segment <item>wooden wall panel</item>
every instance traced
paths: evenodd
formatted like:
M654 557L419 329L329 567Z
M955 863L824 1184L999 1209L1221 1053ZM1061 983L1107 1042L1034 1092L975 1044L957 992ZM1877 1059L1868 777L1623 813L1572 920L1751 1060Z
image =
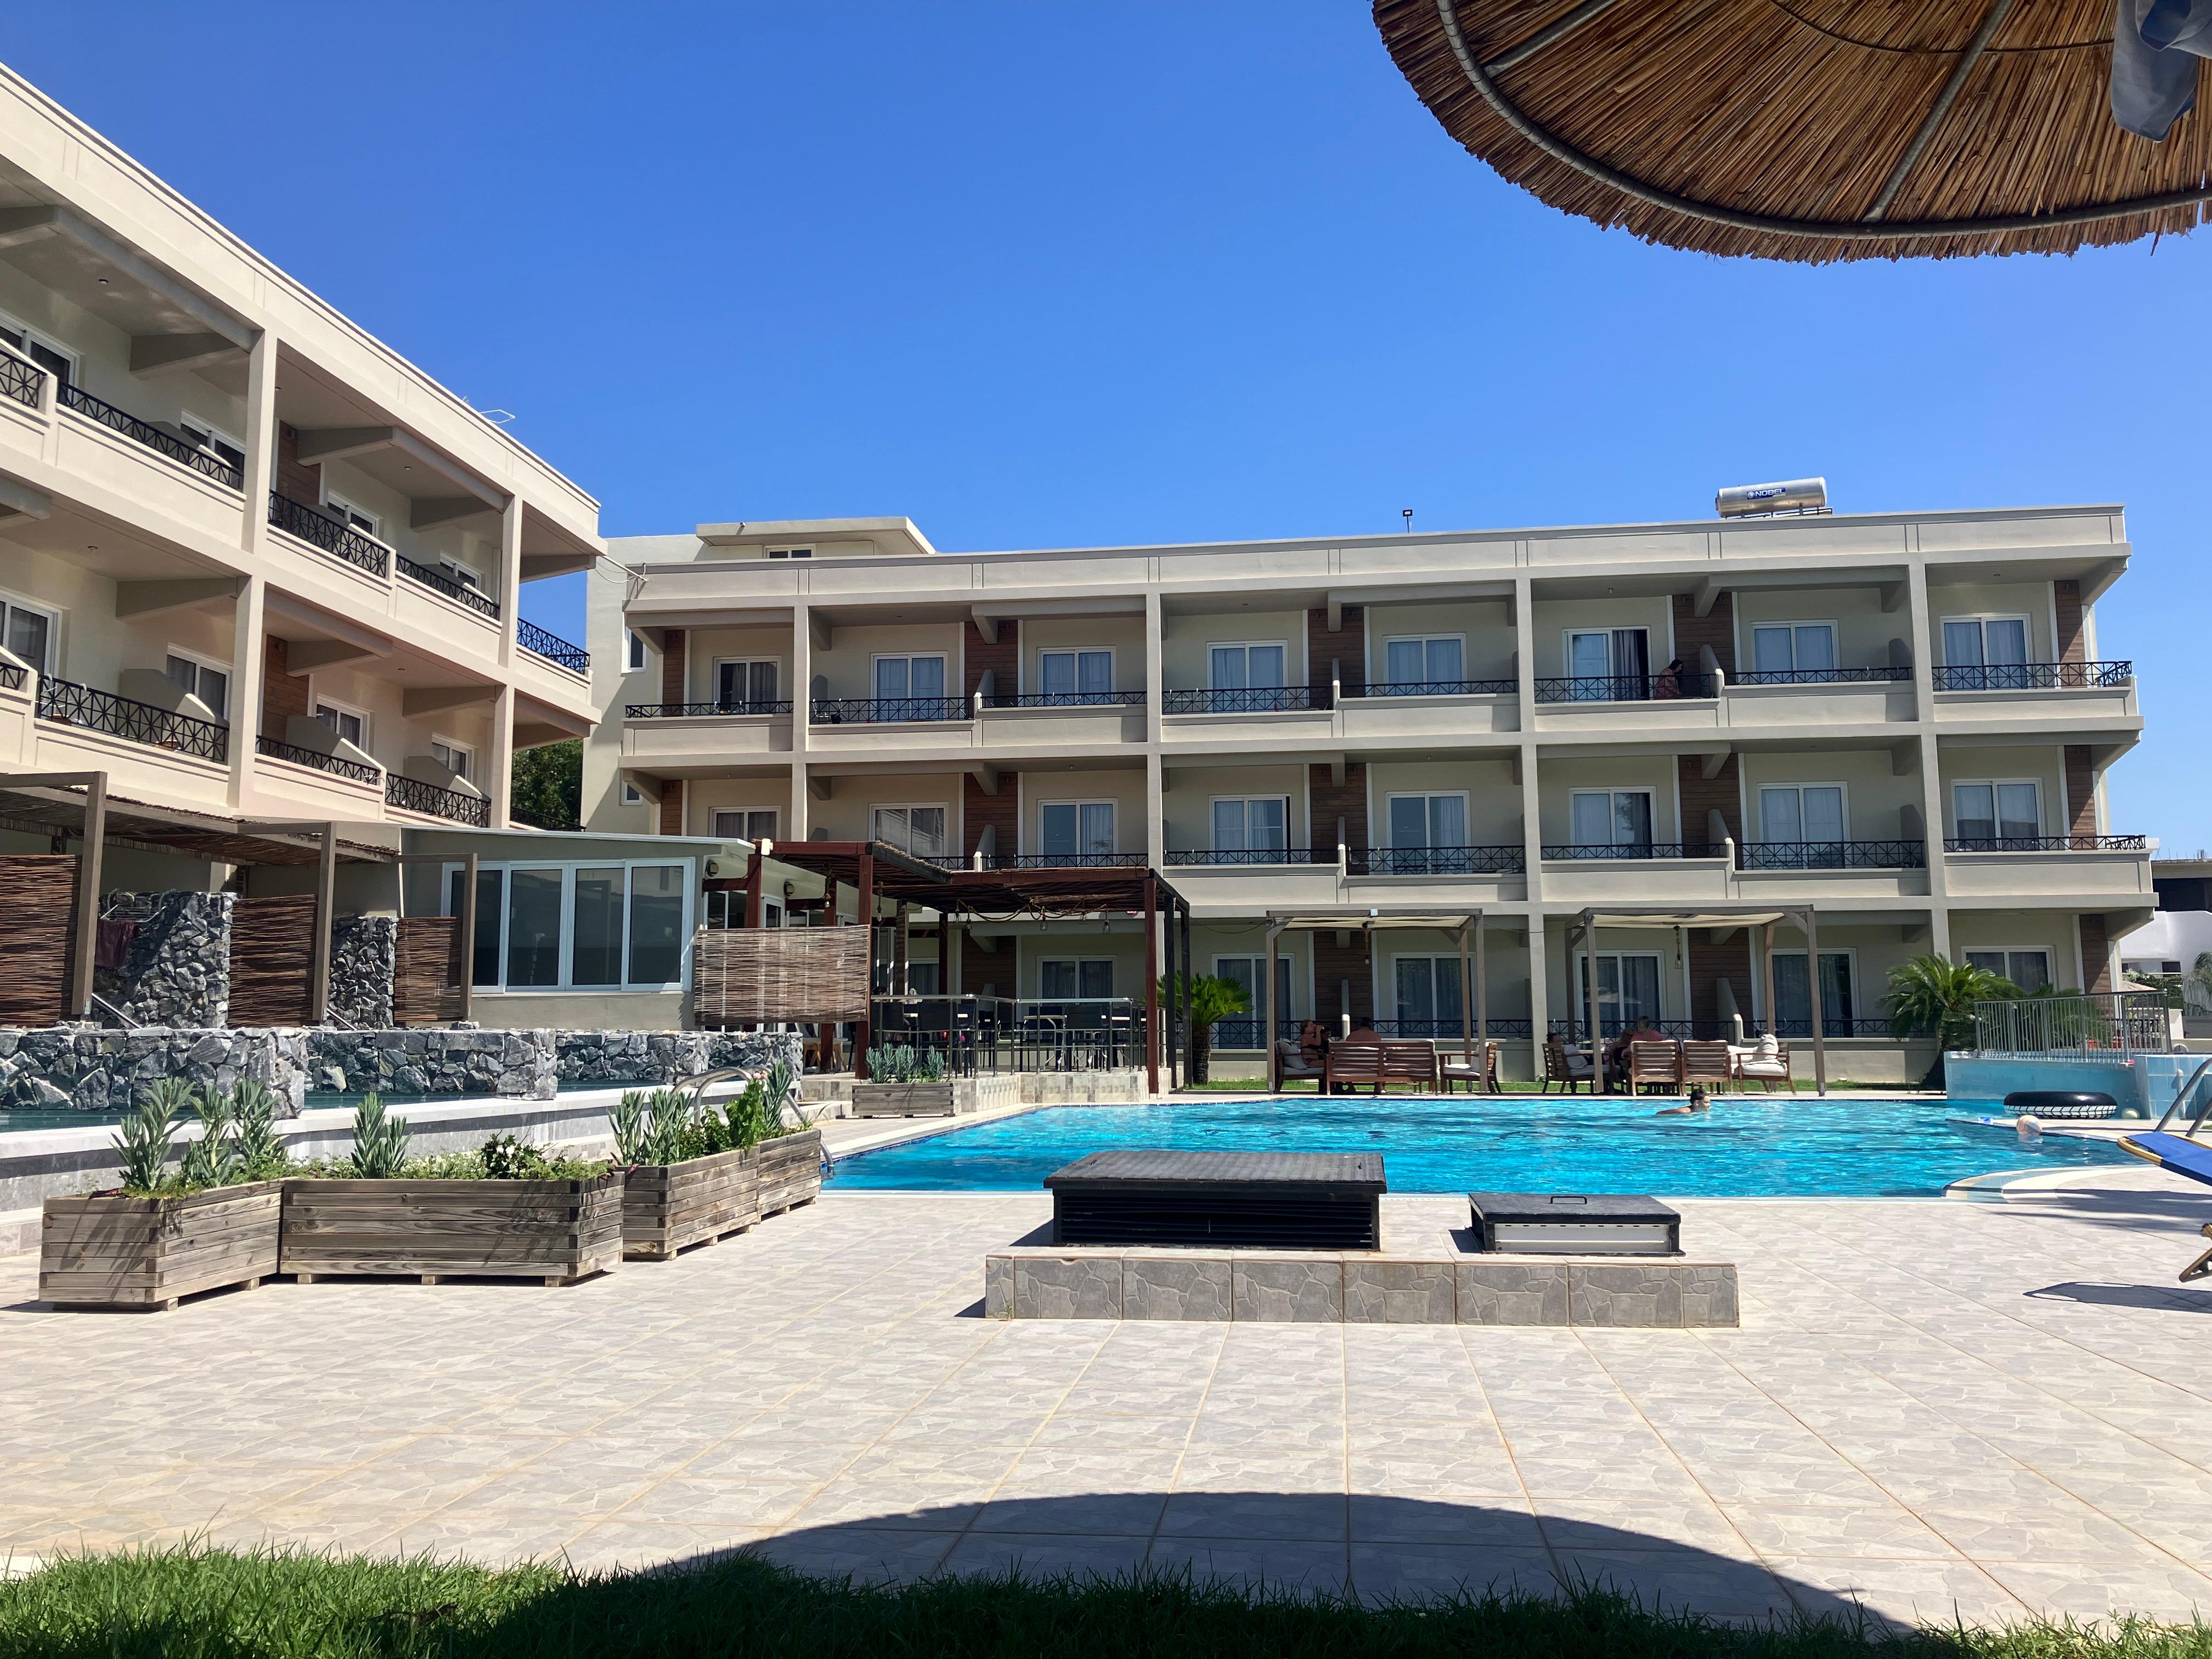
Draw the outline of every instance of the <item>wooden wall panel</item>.
M2083 624L2084 612L2078 580L2066 580L2054 582L2054 604L2057 629L2057 659L2066 664L2087 660Z
M1699 668L1701 646L1710 644L1724 672L1733 675L1736 669L1732 595L1724 592L1717 596L1710 612L1704 617L1696 617L1692 595L1677 593L1672 597L1674 647L1675 653L1692 672ZM1665 666L1655 644L1651 667L1655 672Z
M659 833L669 836L680 836L685 833L684 817L685 781L679 778L664 778L661 781L661 795L657 817Z
M999 639L995 644L987 640L971 619L963 628L963 695L971 696L981 689L982 676L988 671L994 674L995 691L1010 695L1020 690L1019 670L1021 628L1018 619L1002 619L999 625Z
M276 491L304 506L319 508L322 501L322 470L319 465L302 464L297 455L298 432L293 426L280 423L276 455Z
M1690 755L1678 756L1678 785L1682 818L1680 837L1684 843L1704 843L1709 841L1709 811L1717 808L1727 825L1729 833L1741 846L1745 839L1738 757L1731 752L1717 775L1710 781L1704 776L1702 757Z
M230 952L229 1024L234 1027L303 1025L308 1019L315 901L312 896L240 896L234 909Z
M2095 778L2091 747L2069 744L2064 747L2064 772L2067 801L2067 834L2076 836L2094 836L2098 832L2094 795Z
M1333 663L1348 696L1364 689L1366 676L1364 607L1348 605L1340 608L1341 630L1332 634L1328 629L1326 608L1310 609L1307 613L1308 686L1317 694L1326 692L1331 683Z
M1376 1017L1369 935L1354 929L1343 936L1347 942L1340 947L1337 932L1325 931L1312 933L1315 963L1315 999L1317 1018L1332 1035L1338 1032L1346 981L1348 986L1352 1024L1356 1028Z
M453 916L404 917L398 923L393 1003L395 1024L403 1026L444 1024L460 1017L460 918Z
M2093 993L2109 993L2115 990L2111 960L2111 942L2105 916L2101 914L2082 915L2079 918L2082 966L2088 982L2083 988Z
M1310 850L1316 860L1334 864L1338 844L1338 821L1343 819L1346 848L1354 854L1366 851L1370 845L1367 779L1364 763L1347 763L1343 785L1333 784L1331 769L1328 764L1312 765L1309 769Z
M690 702L688 685L688 653L685 631L679 629L665 629L664 635L661 658L661 697L664 703L683 704ZM804 687L793 692L794 697L803 699L806 694Z
M1718 986L1726 980L1734 995L1735 1011L1743 1016L1747 1031L1753 1028L1753 981L1747 935L1743 930L1735 931L1724 943L1714 943L1714 929L1695 928L1689 930L1687 968L1692 1017L1697 1036L1706 1038L1730 1037L1733 1032L1721 1029L1722 1013Z
M1011 856L1019 851L1019 774L1009 769L1000 773L998 794L988 794L972 774L963 774L962 855L970 860L980 846L985 827L995 827L996 852Z
M289 670L289 641L273 638L266 641L261 729L263 735L283 740L289 716L306 716L311 712L310 684L307 676L293 676Z
M78 861L73 854L0 855L0 959L8 965L0 976L0 1027L46 1027L60 1023L67 1012L67 990L72 955L73 914Z

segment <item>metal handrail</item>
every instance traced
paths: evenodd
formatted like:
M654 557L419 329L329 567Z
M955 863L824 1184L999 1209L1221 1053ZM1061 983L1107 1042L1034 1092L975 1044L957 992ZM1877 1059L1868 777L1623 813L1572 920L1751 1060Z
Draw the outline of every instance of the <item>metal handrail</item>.
M395 552L394 556L399 572L416 582L427 586L489 618L496 619L501 615L499 603L477 589L447 577L441 573Z
M1940 691L1973 691L2113 688L2130 684L2134 678L2132 661L2116 661L1937 666L1933 669L1934 689Z
M1170 690L1163 694L1163 714L1296 712L1327 708L1328 691L1303 686L1272 688L1260 687L1218 689Z
M988 708L1024 708L1106 707L1142 707L1147 695L1144 691L1066 692L994 693L982 697L983 706Z
M1975 837L1948 837L1944 843L1946 853L2091 852L2099 851L2148 851L2148 837L2143 835L2062 835L2055 836Z
M1224 849L1170 849L1165 855L1169 865L1199 866L1255 866L1307 865L1323 860L1310 848L1285 847L1272 848Z
M57 403L231 489L243 489L244 471L200 447L64 381L58 386Z
M2184 1102L2209 1070L2212 1070L2212 1057L2201 1061L2187 1079L2179 1085L2173 1100L2159 1119L2154 1132L2163 1133L2172 1118L2181 1110ZM2185 1134L2185 1138L2194 1139L2202 1128L2208 1113L2212 1113L2212 1093L2208 1093L2205 1102L2199 1108Z
M793 701L738 701L687 703L632 703L625 706L626 718L635 719L708 717L728 715L789 715L794 711Z
M391 549L314 507L272 491L270 500L269 520L270 525L380 578L386 575Z
M1717 696L1717 677L1699 672L1684 670L1669 673L1663 671L1638 675L1547 677L1535 681L1535 700L1539 702L1605 702L1710 698Z
M1376 848L1346 850L1347 873L1380 876L1396 875L1518 874L1526 872L1525 848L1519 845L1437 847L1420 848Z
M1518 689L1517 681L1510 679L1460 680L1423 682L1370 682L1363 687L1344 686L1344 696L1383 697L1430 696L1516 694Z
M0 345L0 395L34 410L40 405L46 371L34 362Z
M591 666L588 650L564 640L526 618L518 620L518 645L537 656L580 674L588 674Z
M1926 854L1924 841L1900 840L1810 842L1739 842L1739 867L1745 870L1900 869L1925 867Z
M35 712L40 718L216 762L227 761L228 726L177 713L132 699L61 679L41 677Z
M1726 676L1726 683L1729 687L1844 684L1883 684L1911 681L1913 670L1908 665L1887 665L1872 667L1737 672Z
M968 699L958 697L910 696L890 698L816 698L811 702L810 720L814 724L927 722L965 720L971 715Z
M1556 844L1541 846L1540 855L1545 860L1633 860L1717 858L1725 856L1725 846L1710 843L1650 843L1634 844Z
M477 827L488 826L489 802L482 797L465 794L397 773L387 773L386 779L386 804L429 816L438 817Z
M383 776L382 768L296 745L267 736L256 738L256 753L373 785Z

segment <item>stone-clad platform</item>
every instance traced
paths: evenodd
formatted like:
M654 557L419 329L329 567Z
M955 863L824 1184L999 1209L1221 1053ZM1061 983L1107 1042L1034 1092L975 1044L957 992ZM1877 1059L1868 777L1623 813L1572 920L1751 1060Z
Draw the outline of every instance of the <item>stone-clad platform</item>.
M1265 1252L1016 1246L985 1256L985 1316L1002 1319L1418 1324L1681 1328L1736 1328L1740 1321L1736 1269L1729 1262L1462 1253L1412 1257L1364 1252Z

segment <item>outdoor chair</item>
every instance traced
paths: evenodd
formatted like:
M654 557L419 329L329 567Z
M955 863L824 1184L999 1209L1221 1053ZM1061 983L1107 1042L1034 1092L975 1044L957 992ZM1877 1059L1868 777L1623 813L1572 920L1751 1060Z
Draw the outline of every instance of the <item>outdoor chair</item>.
M1795 1092L1789 1045L1766 1036L1754 1048L1734 1049L1737 1080L1760 1083L1764 1091L1771 1092L1776 1082L1781 1082Z
M1432 1044L1425 1042L1386 1042L1382 1046L1382 1084L1389 1085L1402 1084L1434 1091L1439 1085L1437 1054Z
M1499 1093L1498 1072L1499 1043L1493 1040L1480 1043L1473 1060L1443 1056L1439 1077L1443 1091L1449 1094L1454 1082L1465 1082L1470 1092Z
M1380 1095L1384 1079L1384 1044L1365 1043L1340 1040L1332 1044L1322 1061L1323 1092L1334 1092L1338 1085L1373 1084L1376 1093Z
M1682 1081L1681 1055L1678 1044L1670 1040L1638 1040L1629 1043L1628 1080L1631 1093L1644 1086L1657 1085L1669 1091L1678 1088Z
M1324 1066L1309 1060L1298 1045L1291 1039L1282 1038L1276 1042L1276 1063L1279 1080L1308 1079L1321 1080L1324 1074Z
M1686 1085L1701 1085L1726 1086L1735 1077L1734 1057L1729 1043L1720 1041L1693 1041L1682 1043L1682 1080Z
M1547 1037L1545 1043L1545 1077L1543 1087L1546 1091L1555 1083L1561 1085L1566 1092L1572 1093L1577 1085L1595 1086L1590 1060L1587 1053L1570 1054L1558 1037Z

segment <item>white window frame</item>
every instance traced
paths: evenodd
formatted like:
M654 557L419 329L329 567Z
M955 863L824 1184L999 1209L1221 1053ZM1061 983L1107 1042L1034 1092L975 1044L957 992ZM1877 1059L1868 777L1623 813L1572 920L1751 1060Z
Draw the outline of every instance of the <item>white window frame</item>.
M2045 836L2043 787L2044 779L2034 777L1993 778L1959 777L1950 780L1948 802L1950 816L1948 839L1966 839L1960 827L1960 822L1957 810L1957 791L1963 787L1987 787L1992 790L1992 811L1999 815L1993 821L1992 839L2001 842L2007 839L1996 791L2008 786L2029 786L2036 791L2036 839Z
M1860 975L1855 946L1834 947L1824 945L1820 953L1823 957L1843 956L1848 959L1853 1021L1869 1017L1862 1012L1864 987ZM1806 958L1808 953L1804 947L1776 947L1767 954L1776 963L1784 958ZM1765 1010L1759 1017L1770 1022L1779 1022L1778 1010ZM1817 981L1808 981L1813 994L1818 996ZM1763 995L1763 977L1755 996ZM1826 1017L1824 1009L1822 1017L1825 1024Z
M1425 677L1427 648L1429 643L1449 640L1456 641L1460 646L1462 659L1462 680L1472 678L1466 672L1468 659L1468 636L1463 633L1438 632L1429 634L1384 635L1383 641L1383 671L1388 673L1389 647L1393 645L1419 643L1422 647ZM1419 684L1435 684L1424 678ZM1383 684L1400 684L1384 679Z
M780 809L744 807L712 808L709 814L710 834L718 838L727 840L734 839L757 842L760 840L775 840L780 822ZM742 822L764 811L774 820L765 836L754 836ZM734 816L741 821L740 827L733 830L726 830L720 827L720 820L726 816Z
M744 665L748 670L755 663L767 663L775 668L778 691L784 688L787 678L783 660L779 657L765 655L716 657L712 659L711 701L718 707L721 706L720 690L722 671L725 666ZM780 696L769 701L783 701Z
M623 972L629 975L631 949L631 910L636 870L677 867L685 870L678 940L689 942L696 927L699 892L696 861L686 859L611 857L574 860L521 860L480 864L479 874L500 872L495 983L474 984L473 993L491 995L604 995L623 993L683 991L690 984L691 954L687 943L678 943L678 979L666 981L623 981L617 984L577 986L573 982L576 872L620 867L624 871L623 904L620 931ZM507 988L508 926L514 872L556 870L562 874L559 982L556 985ZM451 915L454 880L466 866L456 861L441 866L440 914ZM476 945L473 939L463 942L464 958L472 974Z
M1426 790L1393 790L1385 792L1382 828L1391 838L1389 844L1392 850L1399 850L1395 840L1393 804L1399 799L1419 799L1424 802L1425 834L1430 816L1426 803L1437 798L1456 797L1462 802L1463 832L1471 837L1471 792L1464 789L1430 789ZM1422 848L1409 850L1434 850L1427 842Z
M450 752L460 755L466 762L465 768L458 767L449 768L471 784L481 787L483 783L475 769L478 764L477 748L476 744L447 737L433 731L429 738L434 760L436 746L442 745Z
M487 593L483 574L477 568L455 556L442 553L435 555L436 565L448 578L477 592Z
M178 424L181 429L198 430L206 435L199 441L201 447L211 454L215 453L209 446L209 440L218 441L238 453L241 459L238 465L243 471L243 459L247 452L246 445L228 430L187 409L180 413ZM218 456L227 465L231 465L227 459Z
M362 736L356 746L368 751L372 734L372 715L369 710L318 692L311 678L309 690L309 718L316 718L321 708L328 707L342 714L353 716L360 721ZM353 741L343 738L343 733L335 733L343 741Z
M1311 972L1300 975L1301 959L1292 953L1278 951L1278 983L1285 1005L1277 1010L1279 1022L1301 1022L1319 1018L1315 1014ZM1222 970L1226 962L1234 961L1255 965L1264 963L1264 952L1252 951L1230 951L1214 955L1210 969L1215 977L1228 977ZM1266 1018L1264 981L1247 1014L1235 1017L1264 1025ZM1265 1052L1270 1043L1263 1042L1257 1049L1230 1052ZM1299 1012L1301 1001L1308 1012Z
M1086 963L1103 963L1109 969L1110 987L1116 960L1110 957L1065 957L1054 955L1038 958L1038 1000L1042 1001L1065 1002L1107 1001L1118 1000L1115 993L1109 991L1104 999L1086 997L1081 994L1082 969ZM1043 988L1046 967L1064 963L1075 965L1078 991L1070 996L1048 993Z
M1953 623L1975 623L1982 629L1984 665L1951 664L1945 650L1943 666L1967 666L1987 665L1986 627L1990 623L1998 621L2018 622L2022 626L2025 652L2029 664L2036 661L2036 641L2033 618L2026 613L2010 612L1990 612L1986 613L1967 613L1939 617L1936 620L1937 642L1945 638L1944 630Z
M1574 799L1578 796L1602 794L1608 798L1607 820L1609 828L1614 821L1612 797L1626 794L1643 794L1650 802L1649 819L1651 830L1651 845L1664 845L1657 814L1657 790L1652 786L1631 786L1624 787L1570 787L1568 793L1569 813L1566 826L1570 845L1585 844L1574 842ZM1610 841L1593 845L1621 846L1633 844Z
M1249 803L1256 800L1280 800L1285 805L1284 822L1285 846L1281 850L1286 854L1296 842L1292 798L1289 793L1254 796L1245 793L1209 796L1206 824L1207 850L1211 852L1274 850L1278 849L1227 849L1212 847L1215 823L1213 808L1216 804L1225 801ZM1249 807L1245 815L1248 841L1249 828Z
M877 813L886 811L904 811L909 817L908 846L897 849L912 857L953 857L957 846L955 822L949 803L942 801L894 801L872 802L867 805L866 829L868 840L881 839L875 835ZM933 854L915 854L911 849L911 813L917 809L939 811L944 813L945 848L941 853Z
M1851 841L1852 813L1848 784L1840 781L1814 780L1805 781L1747 781L1758 814L1759 838L1761 843L1769 844L1764 817L1763 794L1767 790L1792 790L1799 793L1799 812L1801 830L1804 820L1802 794L1805 789L1834 788L1839 792L1842 805L1842 817L1844 843ZM1800 845L1828 845L1824 842L1806 842L1801 839Z
M165 657L174 657L191 663L198 669L219 674L224 678L226 689L224 708L216 717L227 725L230 717L230 709L235 690L236 676L232 665L211 658L200 651L172 644L165 647ZM192 695L198 696L197 682Z
M624 672L636 672L647 670L651 665L651 647L642 634L636 629L625 628L627 638Z
M643 806L650 804L632 781L625 778L621 786L621 804L625 806Z
M882 660L901 660L908 663L908 676L910 688L912 682L911 666L915 661L935 659L945 664L943 698L951 698L956 696L952 654L945 650L925 650L916 651L871 653L867 701L915 700L926 695L909 691L898 698L881 699L878 688L880 684L878 665Z
M1105 850L1109 853L1119 852L1121 823L1118 811L1119 802L1110 798L1060 798L1037 800L1035 804L1036 811L1031 820L1035 828L1035 844L1030 850L1038 856L1044 856L1042 815L1047 807L1073 806L1077 811L1077 840L1081 841L1081 811L1085 806L1103 805L1108 809L1112 823L1114 845ZM1079 847L1075 856L1084 856L1087 849Z
M1646 678L1656 679L1665 669L1665 661L1656 661L1652 644L1653 629L1647 623L1627 623L1613 626L1570 626L1561 629L1561 678L1575 678L1572 641L1579 635L1602 634L1607 637L1608 669L1603 678L1624 678L1612 669L1612 635L1623 632L1641 632L1645 635ZM1671 641L1668 660L1672 660Z
M1263 690L1291 688L1294 668L1289 641L1282 639L1208 641L1206 644L1207 690L1254 689L1249 686L1249 653L1255 648L1279 648L1283 653L1283 685L1279 688L1256 688ZM1212 684L1212 659L1215 650L1242 649L1248 653L1247 669L1247 686L1243 688L1218 687Z
M1109 659L1107 694L1110 695L1119 687L1119 664L1116 648L1111 646L1081 645L1039 647L1034 653L1036 674L1035 685L1026 689L1038 695L1044 695L1044 659L1049 655L1065 654L1077 659L1077 678L1080 678L1079 658L1085 654L1105 654Z
M812 559L815 549L811 545L767 549L765 556L769 559Z
M39 601L5 589L0 589L0 648L5 648L5 612L18 609L40 615L46 619L46 662L29 665L42 678L58 673L61 653L62 626L66 612L47 603Z
M1667 996L1667 951L1653 950L1601 950L1595 953L1599 962L1612 958L1619 962L1631 957L1650 959L1656 964L1655 981L1657 1006L1650 1017L1656 1023L1664 1023ZM1571 952L1569 965L1569 990L1574 1010L1573 1018L1578 1031L1588 1022L1589 1004L1584 975L1589 971L1582 966L1592 955L1588 950L1578 949ZM1598 994L1601 1023L1603 1012L1601 987ZM1617 968L1616 981L1623 981Z
M349 528L381 542L384 519L325 485L323 489L321 504L325 508L337 508L337 517ZM356 519L368 520L368 527L364 531L360 524L354 522Z
M1389 994L1394 1023L1404 1018L1398 1012L1396 982L1399 963L1418 961L1429 963L1432 1000L1435 988L1436 963L1449 962L1455 975L1461 969L1461 959L1455 951L1410 951L1392 954L1389 959L1388 976L1383 988ZM1458 1023L1462 1009L1457 1004L1449 1012L1449 1019L1441 1010L1432 1016L1432 1023L1439 1026ZM1472 986L1462 986L1462 995L1470 1000L1466 1006L1471 1006ZM1440 1030L1430 1040L1446 1041L1449 1038ZM1471 1029L1466 1035L1473 1036Z
M1748 650L1739 650L1738 658L1740 663L1748 658L1750 665L1746 672L1760 672L1756 665L1756 634L1761 629L1790 630L1791 663L1788 672L1801 672L1796 659L1796 631L1801 629L1824 628L1829 629L1832 660L1836 667L1841 667L1841 629L1834 619L1810 618L1794 620L1760 617L1746 619L1744 625L1749 631L1744 642Z
M2058 952L2048 945L2039 944L1960 945L1955 947L1959 961L1964 966L1971 956L2000 954L2007 958L2006 968L2001 976L2010 980L2010 957L2021 954L2038 954L2045 958L2045 983L2055 991L2060 990L2060 982L2056 971Z
M69 363L68 384L82 386L82 353L39 328L26 324L10 313L0 312L0 326L21 336L25 341L24 356L28 356L28 346L33 343ZM45 373L44 365L37 365Z

